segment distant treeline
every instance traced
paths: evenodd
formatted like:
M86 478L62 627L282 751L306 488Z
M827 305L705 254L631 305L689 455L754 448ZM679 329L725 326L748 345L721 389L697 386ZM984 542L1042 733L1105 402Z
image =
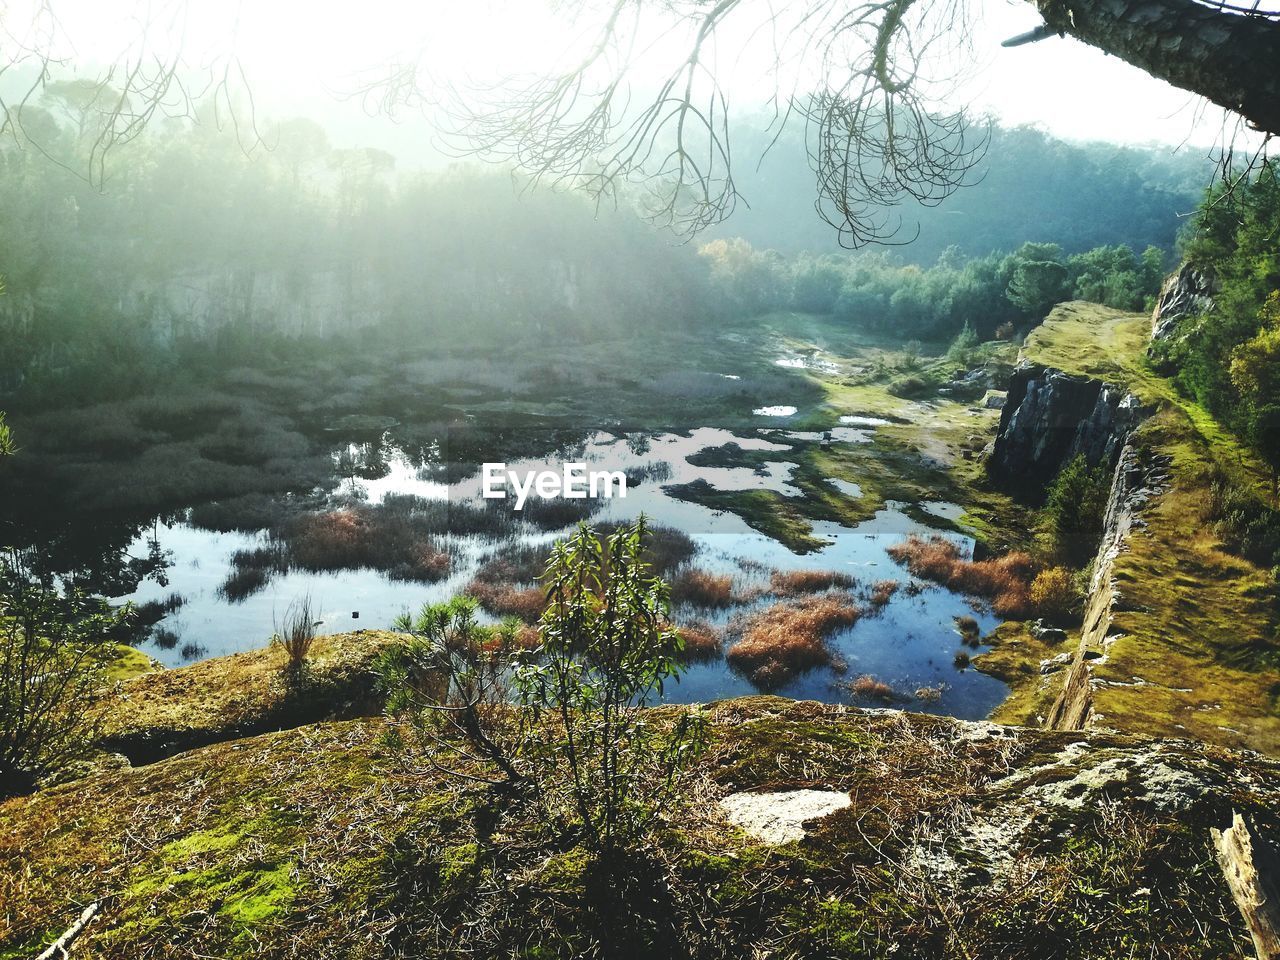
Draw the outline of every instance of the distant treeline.
M1141 251L1149 245L1171 250L1184 220L1197 206L1214 169L1205 151L1187 147L1176 152L1103 143L1070 144L1031 127L1001 128L993 127L987 153L970 178L974 181L934 207L908 202L895 210L901 227L894 250L904 262L931 265L951 246L972 257L1015 248L1025 240L1048 240L1059 244L1068 255L1120 243ZM734 144L736 182L745 199L730 220L710 231L710 238L742 237L757 248L773 248L791 256L803 252L841 252L836 233L813 212L815 186L800 129L790 130L770 148L757 169L756 160L773 138L761 125L740 125Z
M967 324L980 332L1035 318L1057 299L1079 295L1127 307L1141 306L1162 267L1158 251L1135 255L1127 245L1165 235L1149 225L1176 212L1182 175L1140 152L1124 151L1131 169L1117 169L1114 195L1097 194L1098 177L1086 171L1075 194L1063 187L1058 198L1090 194L1089 209L1047 219L1022 213L944 250L926 270L910 263L927 245L828 257L759 252L739 240L680 246L623 208L598 210L578 195L524 187L506 172L464 166L438 173L397 173L394 157L373 149L334 149L318 124L299 118L269 127L253 150L213 122L170 121L111 151L101 184L74 174L99 134L101 98L92 83L50 83L39 105L23 108L12 136L0 143L0 264L6 288L0 302L0 399L9 404L136 392L148 379L208 367L286 358L346 337L363 348L474 346L556 335L572 342L599 336L730 322L780 307L838 315L909 338L949 338ZM1125 204L1128 231L1115 227L1107 247L1079 254L1071 244L1023 244L1029 223L1044 240L1065 220L1103 216ZM1060 166L1001 167L1010 203L1047 185L1076 154L1030 131L999 132L995 146L1028 142L1064 153ZM794 194L772 225L783 239L790 223L814 221Z
M831 314L867 328L919 339L947 339L967 327L987 339L1005 324L1016 326L1040 320L1055 303L1070 299L1085 299L1128 310L1144 309L1156 293L1165 274L1165 253L1150 246L1139 257L1126 245L1100 247L1068 257L1056 243L1024 243L1011 254L996 253L970 259L954 246L943 252L935 264L927 268L901 262L894 253L784 257L774 251L756 251L743 239L712 241L701 250L710 263L713 284L731 314L748 315L782 309Z

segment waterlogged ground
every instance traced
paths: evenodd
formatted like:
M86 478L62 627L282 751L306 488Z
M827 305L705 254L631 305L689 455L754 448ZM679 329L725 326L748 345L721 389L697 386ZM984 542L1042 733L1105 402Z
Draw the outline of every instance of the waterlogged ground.
M209 372L209 377L88 405L8 410L23 449L0 470L0 522L38 552L45 566L97 593L146 606L141 648L169 666L264 645L292 602L309 595L325 632L384 627L404 611L466 591L501 558L524 557L519 577L495 588L529 600L532 555L583 519L595 522L630 520L641 513L688 538L668 559L668 580L688 573L733 579L733 603L705 610L679 605L672 618L681 626L704 625L730 646L752 612L786 599L767 589L774 570L832 571L857 578L860 619L826 639L837 669L819 668L786 681L778 692L844 702L853 696L842 684L870 674L896 694L873 701L970 717L987 715L1006 693L1000 682L954 663L979 651L962 645L953 617L975 615L984 634L995 622L966 599L926 584L913 584L885 551L912 531L929 530L997 552L1020 547L1030 528L1021 509L985 484L978 455L1000 415L973 390L938 389L965 367L988 365L993 383L1015 352L1011 345L989 345L963 361L875 339L825 317L773 313L710 336L703 330L645 330L623 338L584 336L571 354L542 339L469 347L406 345ZM534 502L517 518L508 502L480 508L481 463L502 460L510 469L559 468L566 459L627 472L631 485L625 500ZM754 691L721 657L694 664L673 697L693 700ZM869 603L876 582L904 584L886 603Z
M622 470L633 479L625 494L582 505L592 523L630 521L643 514L655 525L673 528L690 537L697 550L685 566L733 577L735 594L748 598L720 610L680 603L672 612L676 623L700 621L722 629L762 606L779 602L764 591L774 570L822 570L847 574L866 585L893 579L907 586L910 577L885 552L910 533L939 532L919 517L955 517L955 505L925 502L909 518L897 502L874 511L870 519L850 526L824 520L814 521L808 538L818 546L801 554L750 526L739 514L706 505L703 494L767 491L788 499L804 496L794 482L797 445L819 445L832 452L869 443L884 420L859 417L825 432L788 430L781 415L768 427L733 431L702 426L684 434L624 435L596 432L547 456L505 462L510 471L559 470L564 461L584 462L589 470ZM433 543L450 558L447 575L435 582L404 582L369 568L314 572L292 568L273 574L261 589L233 601L224 592L234 553L269 547L269 532L216 532L179 520L158 524L129 549L136 556L146 555L153 537L170 557L163 584L148 579L128 598L141 605L180 596L183 603L156 623L147 652L169 666L262 646L294 600L310 597L323 633L387 627L398 614L463 592L484 563L524 546L552 541L572 528L530 524L514 511L514 494L508 502L488 503L506 518L495 529L465 536L439 536ZM888 685L912 708L968 718L985 717L1008 692L1002 682L954 663L961 645L954 618L974 615L985 635L998 621L960 596L937 586L916 583L898 591L884 607L827 637L836 665L808 670L775 690L790 697L861 703L846 684L867 674ZM416 461L388 442L344 447L334 453L336 465L361 465L328 492L324 507L376 506L402 494L453 507L482 504L479 466L444 462L447 437ZM667 699L693 702L759 692L720 656L692 664ZM833 478L830 486L849 499L862 495L857 483ZM942 534L971 549L972 541L956 532ZM752 466L721 465L747 455Z

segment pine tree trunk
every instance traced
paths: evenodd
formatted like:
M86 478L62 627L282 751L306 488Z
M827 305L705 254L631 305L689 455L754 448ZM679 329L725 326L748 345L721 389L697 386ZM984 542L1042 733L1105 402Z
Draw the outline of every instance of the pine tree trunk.
M1090 44L1180 88L1205 96L1211 101L1237 113L1263 132L1280 133L1280 22L1215 10L1190 0L1031 0L1051 28Z

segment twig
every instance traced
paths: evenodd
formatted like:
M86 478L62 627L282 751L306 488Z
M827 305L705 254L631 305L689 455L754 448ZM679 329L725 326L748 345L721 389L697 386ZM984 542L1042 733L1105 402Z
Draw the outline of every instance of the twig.
M100 901L94 901L85 908L79 917L61 936L36 958L36 960L55 960L58 956L65 960L70 956L70 949L74 942L83 932L89 923L100 910Z

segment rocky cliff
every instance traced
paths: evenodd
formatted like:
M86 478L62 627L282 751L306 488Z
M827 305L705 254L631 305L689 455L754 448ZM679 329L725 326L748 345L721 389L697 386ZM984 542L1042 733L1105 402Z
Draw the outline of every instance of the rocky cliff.
M1039 364L1025 362L1013 372L988 468L993 479L1006 488L1031 497L1039 494L1067 460L1082 454L1091 466L1115 467L1129 434L1148 414L1136 397L1123 389L1096 379L1074 376Z

